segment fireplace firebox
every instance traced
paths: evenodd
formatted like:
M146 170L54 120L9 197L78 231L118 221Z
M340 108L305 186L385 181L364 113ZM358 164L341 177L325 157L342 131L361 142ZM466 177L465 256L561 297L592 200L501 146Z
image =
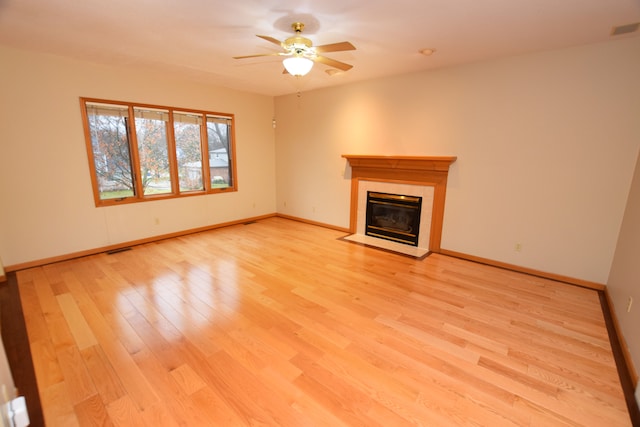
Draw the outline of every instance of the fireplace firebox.
M368 191L367 196L365 234L371 236L393 241L409 245L418 246L418 241L422 200L422 197L384 193Z

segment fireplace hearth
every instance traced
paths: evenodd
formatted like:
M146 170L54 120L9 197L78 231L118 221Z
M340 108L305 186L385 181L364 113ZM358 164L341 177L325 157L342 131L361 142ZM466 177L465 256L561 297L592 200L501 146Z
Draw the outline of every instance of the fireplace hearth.
M368 191L367 196L366 219L365 234L369 236L380 238L408 245L418 246L418 239L419 235L422 198L413 196Z

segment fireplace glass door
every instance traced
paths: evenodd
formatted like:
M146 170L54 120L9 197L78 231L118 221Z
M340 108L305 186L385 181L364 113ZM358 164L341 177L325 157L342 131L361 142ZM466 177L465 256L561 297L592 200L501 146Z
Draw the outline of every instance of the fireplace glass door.
M422 197L392 194L367 191L367 205L365 235L376 237L414 246L418 246L418 237L419 233Z

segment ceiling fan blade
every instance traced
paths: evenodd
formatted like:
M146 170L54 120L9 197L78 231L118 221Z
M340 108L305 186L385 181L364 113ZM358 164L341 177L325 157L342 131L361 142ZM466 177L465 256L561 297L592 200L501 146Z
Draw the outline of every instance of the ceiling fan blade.
M350 42L346 41L342 42L317 46L315 47L315 51L318 53L334 52L341 51L355 50L356 48Z
M283 45L284 44L280 41L272 37L268 36L260 35L258 35L256 36L270 42L282 47Z
M283 54L281 53L271 53L267 54L258 54L242 56L238 56L232 57L235 59L242 59L258 57L273 56L279 56Z
M316 56L315 61L322 63L331 67L339 69L343 71L347 71L354 67L353 66L333 59L322 56Z

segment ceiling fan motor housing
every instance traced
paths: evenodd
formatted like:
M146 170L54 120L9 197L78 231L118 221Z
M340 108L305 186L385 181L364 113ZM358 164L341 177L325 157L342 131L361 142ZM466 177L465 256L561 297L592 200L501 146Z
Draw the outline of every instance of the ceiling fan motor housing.
M299 22L294 22L291 26L294 31L295 31L296 35L288 38L284 41L283 46L286 50L292 53L299 55L304 55L313 56L314 52L310 50L312 46L312 41L305 37L301 36L302 31L304 28L304 24Z
M308 39L300 36L294 36L296 37L291 37L285 40L284 44L284 48L288 51L294 53L302 54L303 53L311 53L310 50L312 46L312 42Z

